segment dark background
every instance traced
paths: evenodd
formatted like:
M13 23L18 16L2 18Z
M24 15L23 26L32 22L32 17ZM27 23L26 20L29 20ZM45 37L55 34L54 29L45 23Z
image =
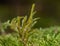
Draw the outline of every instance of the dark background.
M26 14L29 15L30 10L33 3L35 3L36 4L35 9L37 12L35 16L36 17L40 17L40 20L38 20L38 23L34 26L40 28L41 27L45 27L56 26L60 26L60 0L0 0L0 21L3 22L8 21L6 20L11 19L17 16L25 16Z

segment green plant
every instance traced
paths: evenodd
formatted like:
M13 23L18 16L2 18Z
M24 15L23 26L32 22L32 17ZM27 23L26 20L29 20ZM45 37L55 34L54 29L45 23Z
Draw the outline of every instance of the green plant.
M34 5L33 3L32 7L29 18L27 18L27 16L22 17L18 16L18 17L12 19L12 21L8 20L7 22L3 23L2 23L0 27L2 27L0 29L2 33L2 35L0 35L0 46L60 46L60 27L55 26L57 27L52 27L43 29L43 28L38 29L38 28L33 29L33 27L37 21L36 20L40 18L33 18L34 14L35 16L36 11L34 12L35 3ZM14 32L9 34L5 34L5 30L6 32L5 28L6 30L9 26L11 30L12 29Z
M33 27L37 21L35 21L39 18L33 18L34 14L35 16L36 11L34 11L35 4L33 4L31 10L29 18L27 16L23 17L18 16L17 18L13 18L11 22L7 21L9 22L4 23L4 29L7 28L8 25L12 30L16 31L19 35L19 40L25 45L23 46L27 46L28 39L30 35L30 32L33 32Z

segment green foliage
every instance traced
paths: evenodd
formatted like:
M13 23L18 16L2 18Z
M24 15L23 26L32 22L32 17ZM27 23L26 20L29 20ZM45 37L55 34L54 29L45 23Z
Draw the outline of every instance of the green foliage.
M33 3L32 7L29 18L26 17L28 16L23 17L19 17L19 15L17 18L13 18L9 25L13 31L14 30L17 31L18 35L19 33L20 41L25 45L23 46L28 46L25 44L27 44L30 33L31 32L33 31L32 28L35 24L37 21L36 21L38 18L33 19L33 15L34 16L36 12L34 12L35 3L34 5Z
M22 17L18 16L18 17L12 19L12 21L8 21L2 24L3 32L5 28L6 29L9 25L10 29L11 29L15 31L19 34L19 38L18 36L19 40L20 41L25 45L23 46L27 46L28 39L30 35L30 31L31 33L33 31L33 27L37 21L35 21L39 18L33 18L34 14L35 16L36 11L34 11L35 4L33 4L31 10L29 18L26 17L28 16ZM3 33L4 35L4 32Z
M29 38L29 43L28 41L29 45L31 43L35 46L60 46L60 28L59 30L60 27L49 27L51 28L41 29L43 28L37 29L33 29L35 30L33 34L32 32L31 35Z
M34 29L33 28L33 27L37 21L36 20L40 18L33 18L33 17L36 12L34 12L35 3L34 5L33 3L32 7L29 18L26 17L28 16L23 17L17 16L19 17L13 18L10 22L10 20L4 23L2 23L0 30L2 31L2 35L0 35L0 46L60 46L60 27L53 27L42 29L43 28L37 29L38 28ZM16 32L13 33L7 34L5 34L5 28L6 30L9 25L10 29L11 29ZM4 34L4 35L3 36L3 34Z
M60 46L60 27L52 27L48 28L44 28L46 29L39 28L41 29L37 29L31 30L34 32L30 32L30 36L29 36L27 44L26 42L27 46L33 46L31 45L36 46ZM18 40L20 39L18 33L12 33L14 34L10 34L3 36L2 34L0 37L0 46L24 46L22 42Z

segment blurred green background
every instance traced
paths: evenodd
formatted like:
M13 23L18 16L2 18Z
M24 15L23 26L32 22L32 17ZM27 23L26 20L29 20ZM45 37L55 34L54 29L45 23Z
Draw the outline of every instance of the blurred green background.
M33 3L35 3L36 4L35 9L37 12L35 16L36 17L40 17L40 20L38 20L38 23L34 26L40 28L41 27L45 27L56 26L60 26L60 0L0 0L0 21L3 22L4 22L17 16L25 16L26 14L29 15L30 10Z

